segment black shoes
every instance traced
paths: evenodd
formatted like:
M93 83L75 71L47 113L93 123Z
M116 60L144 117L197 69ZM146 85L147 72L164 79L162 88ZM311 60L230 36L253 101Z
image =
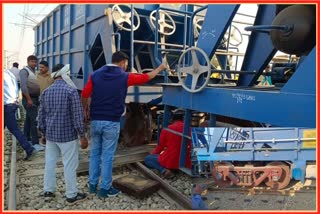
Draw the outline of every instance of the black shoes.
M54 193L50 192L45 192L44 195L45 198L54 198L55 197Z
M51 201L55 196L55 194L51 192L45 192L44 195L44 201L47 202Z
M71 198L67 198L66 201L71 204L84 200L87 196L86 194L82 193L77 193L77 195L75 197Z

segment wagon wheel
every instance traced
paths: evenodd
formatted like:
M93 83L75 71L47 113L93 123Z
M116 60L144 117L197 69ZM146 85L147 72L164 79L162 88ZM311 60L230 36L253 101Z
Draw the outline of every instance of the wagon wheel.
M202 25L204 21L204 18L200 18L196 19L195 17L194 21L193 26L194 24L194 38L198 38L200 34L201 28L202 30Z
M210 61L207 55L202 49L195 47L191 47L183 52L179 58L177 72L178 70L178 77L179 81L184 89L189 92L194 93L201 91L208 84L211 74L211 66ZM186 66L182 63L185 59L187 57L185 57L188 52L191 52L192 66ZM192 80L191 86L187 85L186 82L186 76L191 74ZM197 54L197 53L205 59L205 62L200 64ZM204 75L205 80L199 83L198 85L198 80L199 80L201 75Z
M218 186L221 187L228 187L232 185L232 182L228 177L224 180L222 173L218 172L217 167L222 166L231 166L229 167L234 166L231 163L227 162L222 162L220 163L216 163L212 170L212 173L213 179Z
M158 32L164 35L171 35L175 32L176 28L176 25L172 17L166 12L162 10L159 10L158 28ZM155 29L156 27L156 14L157 10L155 10L151 12L149 18L152 28Z
M269 166L279 166L282 170L281 177L277 180L279 181L274 181L271 179L267 179L265 180L265 184L273 189L278 190L285 188L290 182L291 179L289 166L281 162L272 162L266 165Z
M121 5L115 4L112 8L112 10L111 14L114 21L117 26L120 30L131 31L131 8L129 6L125 5ZM139 28L140 24L140 18L138 13L133 9L134 18L135 16L137 21L136 23L133 23L133 31L137 30ZM130 12L124 12L124 9L129 10L130 10ZM124 27L124 24L126 24L126 27Z
M243 42L243 37L241 32L235 25L231 25L230 38L229 44L230 43L232 45L237 47L238 46ZM229 30L227 30L226 34L224 36L225 41L229 40L228 39L228 34Z

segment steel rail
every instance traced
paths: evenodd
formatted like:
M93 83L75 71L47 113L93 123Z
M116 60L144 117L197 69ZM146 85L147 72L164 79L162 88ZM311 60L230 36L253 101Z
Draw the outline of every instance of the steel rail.
M138 162L134 164L140 171L148 177L155 180L159 182L161 186L163 191L176 202L184 209L189 210L191 210L191 197L189 198L176 189L166 182L153 172L141 163L139 162Z
M8 199L8 210L16 210L16 170L16 139L12 134L12 145L11 158L10 171L10 175Z

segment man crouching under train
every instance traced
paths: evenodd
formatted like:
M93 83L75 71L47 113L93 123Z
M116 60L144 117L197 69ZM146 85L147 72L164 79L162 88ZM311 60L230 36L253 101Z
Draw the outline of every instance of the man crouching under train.
M69 65L58 64L53 69L51 74L54 82L50 87L44 90L40 98L39 121L39 128L46 137L45 162L44 185L44 194L45 200L54 197L54 193L56 189L56 171L55 169L57 161L61 152L64 169L64 173L66 188L66 201L69 203L74 203L82 200L86 198L86 194L78 192L76 170L79 163L79 143L78 134L80 137L81 148L86 147L88 144L85 134L83 111L81 104L79 95L76 87L68 75L70 72Z
M156 147L151 153L150 155L146 156L144 162L148 167L156 169L161 173L164 178L170 178L174 176L172 170L180 169L179 168L180 152L181 150L182 136L178 135L167 130L163 129L160 135L159 143ZM183 123L184 110L177 110L173 115L173 123L167 128L176 132L183 133L184 121ZM191 144L188 140L188 142L185 166L187 168L191 168L191 161L190 156Z

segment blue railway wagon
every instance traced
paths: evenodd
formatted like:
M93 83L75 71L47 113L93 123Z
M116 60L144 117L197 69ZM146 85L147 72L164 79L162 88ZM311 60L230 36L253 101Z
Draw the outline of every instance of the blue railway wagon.
M285 188L289 183L291 178L304 182L305 178L315 177L316 173L316 129L294 128L193 128L192 132L194 173L198 175L212 174L212 178L216 181L218 185L228 185L233 184L243 186L257 186L263 182L268 186L277 189Z
M115 24L111 9L114 5L102 4L81 4L71 5L59 5L38 24L35 28L35 54L39 59L48 61L50 68L59 63L70 64L72 79L79 90L82 90L91 72L110 62L112 53L119 49L130 55L131 39L130 31L121 29ZM150 22L149 14L159 8L173 8L176 10L192 10L191 6L148 4L150 5L134 5L133 7L139 17L138 29L134 31L134 39L136 41L133 47L133 57L140 58L139 63L140 70L147 69L151 69L157 66L155 62L153 44L151 50L147 50L147 46L144 42L154 43L155 37L155 33ZM183 16L172 16L176 26L174 33L167 38L166 42L173 44L181 44L183 41L183 37L179 36L184 29ZM121 8L125 13L130 14L130 5L122 5ZM136 61L130 60L134 65L132 66L135 70L138 66ZM145 99L136 98L131 100L140 102ZM160 95L159 89L154 94ZM175 57L167 59L172 62ZM158 63L162 59L159 55ZM137 90L138 95L141 91Z

